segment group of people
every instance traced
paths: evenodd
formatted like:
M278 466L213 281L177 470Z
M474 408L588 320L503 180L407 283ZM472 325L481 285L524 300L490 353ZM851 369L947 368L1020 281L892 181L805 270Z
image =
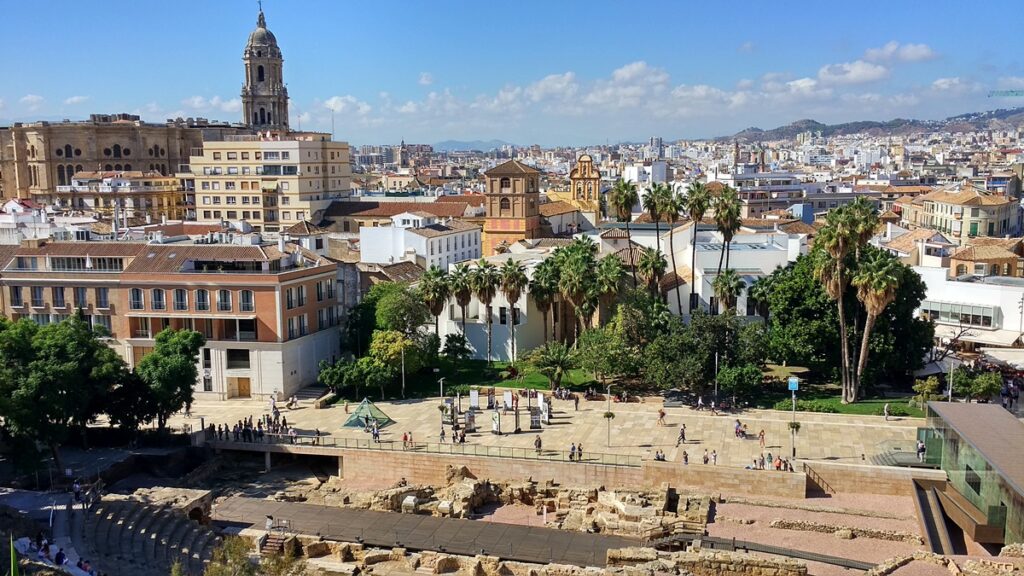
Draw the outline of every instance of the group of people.
M1016 381L1010 381L1002 386L1000 391L1001 403L1004 408L1011 411L1015 411L1019 402L1020 386Z
M460 429L457 427L453 427L451 438L452 444L465 444L466 434L464 429ZM445 426L442 424L439 436L439 443L445 443L447 438Z
M666 461L666 457L663 451L659 449L660 450L656 450L654 457L655 462L656 461Z
M709 409L712 415L717 415L718 413L716 409L716 400L711 400L708 406L705 406L703 396L698 396L696 405L694 408L698 411L702 411L706 409Z
M69 559L63 548L59 548L57 552L51 556L51 545L42 532L38 532L33 543L36 550L38 561L51 562L57 566L66 566L70 564ZM79 558L75 565L80 570L92 576L98 576L96 571L92 566L88 559Z
M755 457L752 461L752 464L744 467L749 470L770 470L773 466L776 471L793 472L793 466L789 459L783 458L779 455L773 456L769 451L766 456L763 452L759 457Z
M569 460L578 462L583 460L583 448L582 443L577 444L573 442L570 447L569 454Z

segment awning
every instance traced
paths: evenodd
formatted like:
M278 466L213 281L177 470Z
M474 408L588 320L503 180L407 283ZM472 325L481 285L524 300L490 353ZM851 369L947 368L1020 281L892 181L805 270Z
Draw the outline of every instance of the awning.
M1001 330L987 330L979 328L961 328L956 326L940 325L935 325L935 338L951 338L958 337L959 341L971 342L993 346L997 346L1008 347L1013 345L1021 335L1019 331Z
M1004 348L983 348L982 351L985 356L1000 363L1004 363L1019 370L1024 369L1024 349Z

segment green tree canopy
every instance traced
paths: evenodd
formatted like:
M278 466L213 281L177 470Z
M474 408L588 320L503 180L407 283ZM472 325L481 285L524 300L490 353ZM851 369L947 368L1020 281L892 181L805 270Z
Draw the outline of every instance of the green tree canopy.
M554 341L548 343L533 350L528 359L530 368L542 374L547 378L552 389L559 386L562 379L568 371L579 366L573 351L563 343Z
M159 430L163 430L170 415L192 403L194 386L198 378L197 364L199 351L205 344L205 339L200 333L190 330L175 330L167 328L157 334L154 349L140 360L135 371L141 381L149 387L152 397Z

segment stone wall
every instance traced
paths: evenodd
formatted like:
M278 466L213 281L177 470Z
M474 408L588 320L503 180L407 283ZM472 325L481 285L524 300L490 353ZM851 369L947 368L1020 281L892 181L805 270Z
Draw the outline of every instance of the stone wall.
M912 480L916 478L943 481L947 478L943 471L882 466L875 466L819 461L803 461L813 472L807 474L808 487L813 489L816 482L821 489L841 493L855 493L912 496L913 492ZM819 486L823 482L828 486ZM796 468L801 469L798 463Z
M360 481L371 481L383 486L393 484L403 478L414 484L445 485L447 466L464 466L477 478L482 480L511 481L530 479L540 482L551 480L561 485L574 486L603 486L610 489L623 488L656 487L666 483L682 491L700 491L755 496L802 498L806 495L806 479L802 473L782 473L746 470L732 467L695 464L684 466L677 463L646 461L639 467L609 466L581 463L522 459L512 459L402 451L393 452L337 449L343 454L339 458L339 467L344 478Z

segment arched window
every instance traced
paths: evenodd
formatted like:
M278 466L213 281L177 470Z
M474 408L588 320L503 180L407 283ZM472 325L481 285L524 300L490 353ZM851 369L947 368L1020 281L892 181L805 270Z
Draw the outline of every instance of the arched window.
M510 209L510 200L507 198L501 198L500 200L499 207L502 212Z
M63 165L58 165L57 170L57 175L58 185L66 185L65 176L65 170Z
M265 78L264 67L260 64L257 69L257 81L259 82L263 82Z
M114 166L114 170L117 171L121 171L123 168L121 164L115 164Z
M205 289L197 289L196 292L196 311L208 311L210 307L209 292Z
M65 145L64 150L64 154L66 158L70 158L72 157L74 152L72 146L70 145Z
M107 171L111 171L113 170L113 166L111 164L107 164L104 166L104 170Z
M152 308L155 310L163 310L166 308L165 293L164 289L158 288L153 289L151 294L152 302Z
M115 144L112 148L112 153L114 158L120 158L122 154L121 148L119 144Z
M263 125L261 124L266 124L266 119L267 117L265 108L261 107L259 111L259 120L258 124Z
M258 50L256 54L257 56L258 57L262 57L262 51L260 50Z
M268 124L272 124L273 122L272 118L272 114L268 112L267 115L267 122Z
M130 292L130 309L135 310L142 310L144 306L144 301L143 290L138 288L132 288Z
M218 290L217 303L217 311L232 311L231 295L231 291L224 289Z
M75 173L82 172L83 170L83 166L81 165L76 165L75 172Z
M126 171L130 171L132 168L131 169L131 164L125 164L124 166L124 170Z

